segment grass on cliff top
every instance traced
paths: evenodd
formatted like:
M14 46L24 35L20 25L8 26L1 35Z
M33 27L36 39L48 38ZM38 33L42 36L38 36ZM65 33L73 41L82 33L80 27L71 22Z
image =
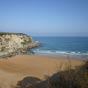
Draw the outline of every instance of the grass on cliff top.
M13 33L9 32L0 32L0 36L3 35L7 35L7 34L9 35L13 34L20 35L27 35L23 33L15 33L11 32Z

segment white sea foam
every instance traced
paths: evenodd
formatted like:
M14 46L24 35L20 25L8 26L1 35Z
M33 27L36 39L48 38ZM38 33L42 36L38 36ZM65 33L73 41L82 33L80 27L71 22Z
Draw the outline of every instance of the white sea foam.
M63 57L69 57L67 56L72 57L73 57L85 60L88 60L88 52L83 53L85 52L75 52L71 51L73 52L65 51L59 51L55 50L57 51L53 50L43 50L37 49L32 51L36 54L34 55L41 55L48 56L59 57L63 56L61 57L65 56Z
M50 54L61 55L59 54L64 55L80 55L78 56L83 55L87 55L88 57L88 52L82 53L84 52L75 52L71 51L73 52L65 51L59 51L47 50L41 50L37 49L32 51L36 52L34 53L46 54Z

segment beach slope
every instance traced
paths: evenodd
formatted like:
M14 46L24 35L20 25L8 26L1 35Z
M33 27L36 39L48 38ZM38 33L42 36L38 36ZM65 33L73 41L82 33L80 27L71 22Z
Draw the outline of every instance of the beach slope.
M73 58L66 58L62 57L64 58L56 57L58 58L45 56L28 55L19 55L17 56L6 59L0 59L0 88L11 88L16 85L18 81L22 80L23 78L28 76L32 77L36 77L41 79L45 79L43 78L47 75L50 76L56 72L58 71L62 71L66 70L69 66L74 69L76 67L83 65L85 62L84 61Z

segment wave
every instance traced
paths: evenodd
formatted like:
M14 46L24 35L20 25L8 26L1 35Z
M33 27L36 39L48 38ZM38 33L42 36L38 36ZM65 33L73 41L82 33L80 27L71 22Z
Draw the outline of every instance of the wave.
M76 55L81 56L79 55L83 56L81 55L88 56L88 52L80 52L68 51L63 51L51 50L41 50L37 49L32 51L34 51L34 53L46 54L50 54L61 55Z

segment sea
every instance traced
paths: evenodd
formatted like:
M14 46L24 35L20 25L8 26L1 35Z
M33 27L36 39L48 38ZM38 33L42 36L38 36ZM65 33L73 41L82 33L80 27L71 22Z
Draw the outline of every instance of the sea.
M42 55L57 56L73 57L75 57L80 58L88 60L88 37L57 37L53 36L55 37L51 36L47 37L48 36L44 37L46 36L40 36L42 37L39 36L35 37L34 35L33 40L40 42L41 44L39 47L32 49L35 54Z

